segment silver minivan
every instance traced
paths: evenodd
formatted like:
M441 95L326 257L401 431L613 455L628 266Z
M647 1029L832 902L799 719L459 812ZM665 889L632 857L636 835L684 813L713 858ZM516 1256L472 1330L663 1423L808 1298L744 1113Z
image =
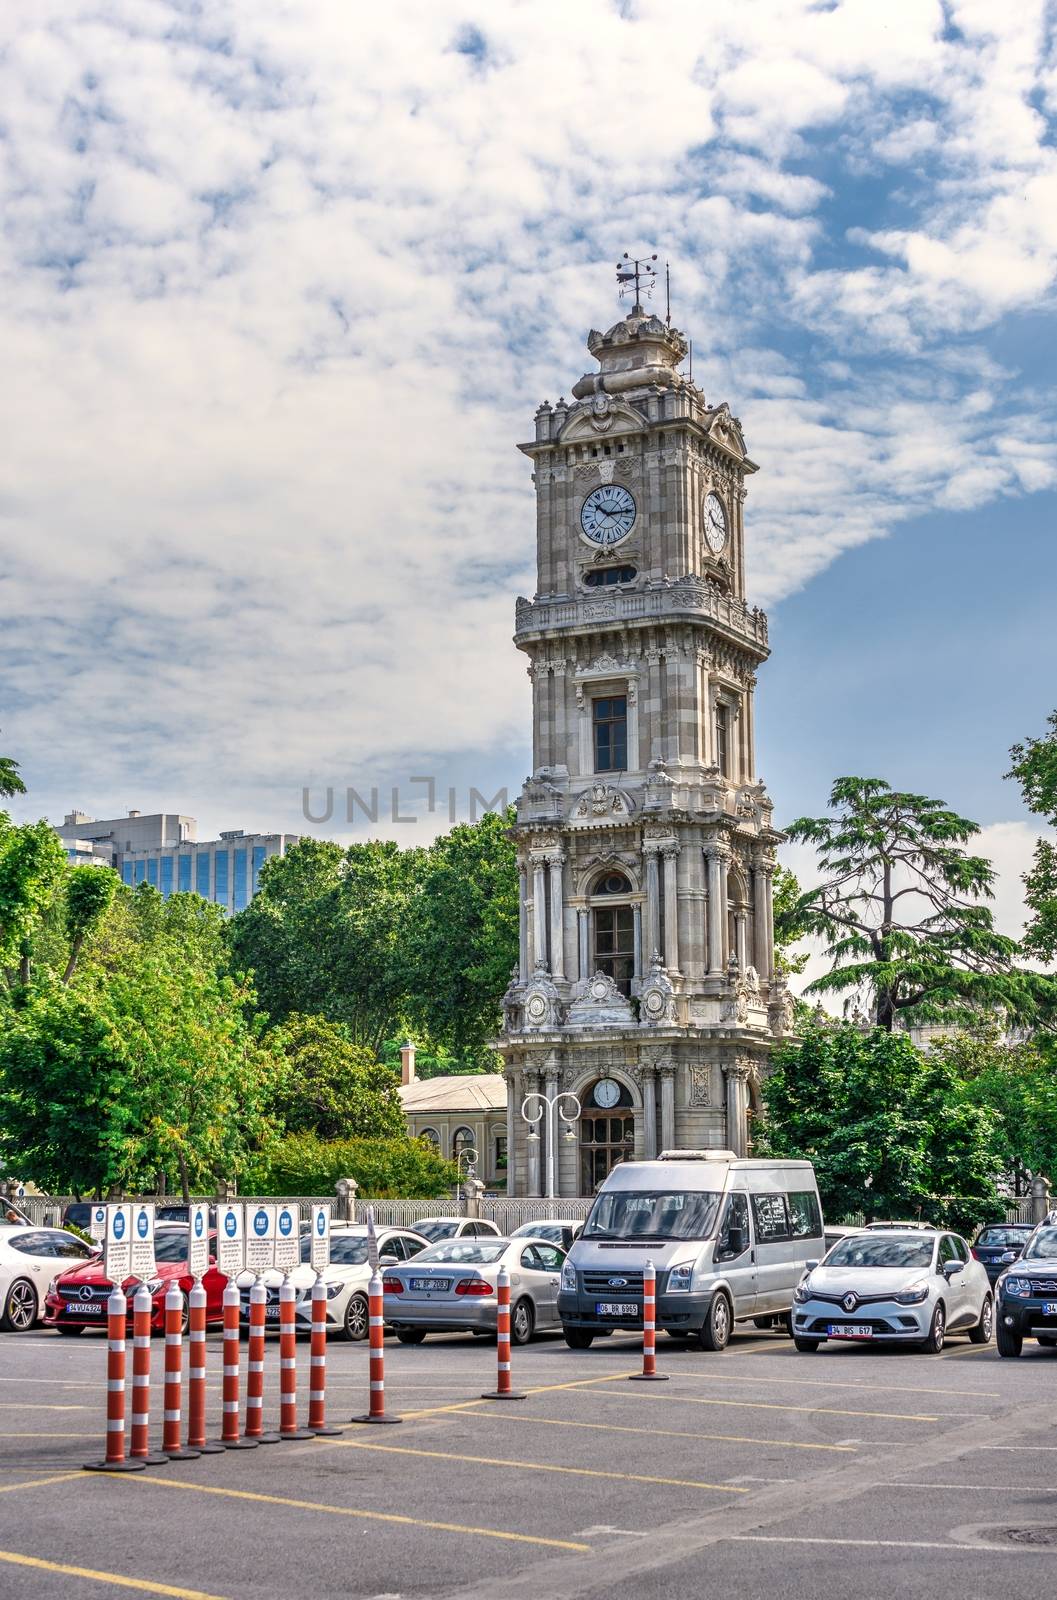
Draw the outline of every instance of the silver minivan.
M664 1151L658 1160L620 1163L605 1179L582 1231L564 1264L557 1306L568 1346L584 1350L600 1335L641 1326L644 1264L651 1260L656 1272L656 1323L674 1337L696 1338L706 1350L723 1350L736 1320L788 1314L806 1263L824 1255L823 1221L814 1171L810 1162L737 1158L730 1150Z

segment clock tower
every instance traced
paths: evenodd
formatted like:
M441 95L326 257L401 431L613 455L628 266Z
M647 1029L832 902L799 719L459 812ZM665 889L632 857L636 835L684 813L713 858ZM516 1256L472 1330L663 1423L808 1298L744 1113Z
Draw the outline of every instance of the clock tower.
M689 350L684 336L636 303L628 316L586 340L597 367L574 383L570 399L539 406L533 438L519 447L533 464L537 509L537 594L517 600L515 644L527 657L533 695L533 766L518 801L516 830L520 880L520 957L506 994L501 1045L508 1088L508 1191L539 1196L553 1165L557 1195L589 1195L618 1159L648 1159L671 1147L750 1149L751 1121L771 1045L790 1025L791 998L774 970L771 885L777 842L770 801L756 770L753 710L757 671L768 655L766 617L745 601L744 510L747 480L757 469L747 454L740 422L726 403L714 403L680 370ZM577 1121L571 1100L559 1102L555 1149L547 1151L548 1117L534 1129L521 1116L522 1101L531 1094L575 1094L583 1110Z

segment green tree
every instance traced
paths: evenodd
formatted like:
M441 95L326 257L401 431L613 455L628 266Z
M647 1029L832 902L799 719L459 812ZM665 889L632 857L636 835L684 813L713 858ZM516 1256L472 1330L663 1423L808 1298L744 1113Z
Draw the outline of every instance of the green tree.
M265 1195L332 1194L339 1178L354 1177L361 1197L392 1197L431 1198L451 1190L458 1178L455 1165L442 1159L428 1140L407 1137L324 1141L312 1133L290 1135L274 1144L247 1173L245 1191Z
M1057 1173L1057 1077L1052 1036L1044 1033L1014 1041L1003 1039L994 1023L970 1030L956 1032L932 1042L929 1055L943 1060L964 1087L968 1101L985 1109L993 1119L1000 1171L1014 1180L1020 1193L1035 1173Z
M366 1048L352 1043L344 1026L319 1017L294 1014L268 1035L268 1042L282 1055L283 1065L270 1109L288 1134L313 1132L322 1140L400 1137L407 1131L398 1091L398 1078L390 1067L377 1061Z
M823 882L801 895L789 915L809 931L828 939L832 969L807 987L810 993L866 989L877 1025L891 1032L901 1014L908 1020L961 1019L1001 1005L1014 1016L1033 1016L1041 987L1036 977L1015 967L1016 942L996 932L990 910L981 902L993 897L994 870L986 859L969 854L962 848L980 829L935 799L894 791L884 780L849 777L836 780L829 800L836 817L799 818L788 830L792 837L815 845Z
M776 970L789 974L800 973L807 964L808 952L794 953L793 947L810 933L810 928L801 907L802 889L793 871L778 865L775 870L772 887L775 957Z
M66 931L69 941L69 952L62 981L67 984L72 980L86 940L100 925L113 903L118 881L114 872L107 866L84 865L75 868L69 873L65 887L65 915Z
M773 1070L764 1087L766 1120L753 1145L776 1157L810 1159L814 1164L824 1211L834 1221L860 1212L881 1218L922 1216L939 1224L967 1227L993 1214L998 1199L993 1178L1001 1163L992 1110L973 1103L949 1061L919 1052L906 1037L877 1027L864 1031L850 1024L811 1022L797 1041L781 1045L772 1058Z
M40 929L42 918L61 881L67 865L62 845L46 820L14 826L5 812L0 812L0 968L10 989L30 982L34 938Z
M1032 867L1023 877L1026 904L1033 915L1025 928L1023 949L1045 962L1057 961L1057 848L1052 841L1040 838L1036 844ZM1019 781L1025 803L1034 814L1044 817L1051 828L1057 828L1057 710L1048 717L1049 732L1040 739L1030 738L1011 747L1013 766L1008 776Z
M26 787L19 773L18 763L8 757L0 757L0 796L8 798L27 793Z

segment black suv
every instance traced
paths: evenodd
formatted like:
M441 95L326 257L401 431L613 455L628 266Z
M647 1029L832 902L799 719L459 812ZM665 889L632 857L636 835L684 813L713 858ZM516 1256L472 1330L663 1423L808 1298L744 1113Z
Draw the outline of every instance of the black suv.
M971 1246L973 1256L983 1264L993 1287L1004 1269L1019 1258L1033 1231L1034 1225L1030 1223L991 1223L980 1228Z
M1057 1214L1051 1213L1049 1218L1032 1232L1019 1260L1004 1270L997 1282L996 1335L999 1355L1005 1357L1020 1356L1024 1338L1035 1338L1040 1345L1057 1347Z

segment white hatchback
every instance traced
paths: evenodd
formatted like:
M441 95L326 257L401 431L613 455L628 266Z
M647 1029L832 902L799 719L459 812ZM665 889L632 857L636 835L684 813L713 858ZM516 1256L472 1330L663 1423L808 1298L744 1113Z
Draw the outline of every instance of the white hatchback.
M838 1241L820 1263L811 1264L794 1293L793 1332L796 1350L811 1354L826 1340L862 1342L910 1342L938 1355L948 1333L965 1332L973 1343L988 1344L993 1332L993 1295L985 1268L971 1257L968 1244L958 1235L936 1230L895 1228L857 1233Z

